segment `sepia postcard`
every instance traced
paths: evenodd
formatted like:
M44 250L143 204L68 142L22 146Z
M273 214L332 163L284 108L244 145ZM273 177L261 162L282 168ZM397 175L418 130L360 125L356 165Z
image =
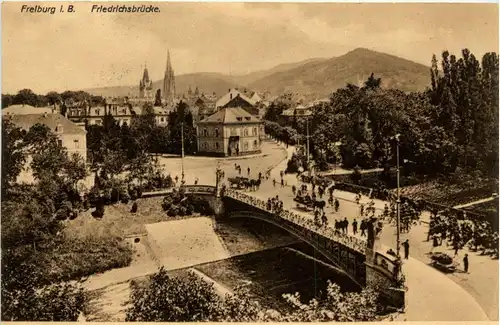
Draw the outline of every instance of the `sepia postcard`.
M499 12L497 3L364 3L110 2L2 2L1 270L1 320L25 322L388 322L495 322L499 320L498 282L499 74Z

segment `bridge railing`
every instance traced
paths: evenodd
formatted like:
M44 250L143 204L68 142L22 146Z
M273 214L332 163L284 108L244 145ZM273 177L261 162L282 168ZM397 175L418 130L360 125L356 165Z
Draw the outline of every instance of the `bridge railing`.
M366 241L349 235L340 233L327 226L318 226L311 220L301 215L287 210L283 210L279 213L277 213L267 209L267 205L265 201L243 193L230 189L226 189L225 195L232 198L260 209L266 211L279 218L289 221L341 244L361 253L365 253Z

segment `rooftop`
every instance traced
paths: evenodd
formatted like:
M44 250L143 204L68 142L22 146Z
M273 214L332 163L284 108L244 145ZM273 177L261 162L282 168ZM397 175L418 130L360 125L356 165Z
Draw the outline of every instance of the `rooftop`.
M18 115L37 114L52 113L52 109L48 107L36 107L29 105L21 104L17 104L19 105L13 105L9 106L2 110L2 115Z
M262 122L258 117L254 116L249 113L244 109L240 107L229 107L227 108L223 108L206 118L199 122L202 123L212 123L235 124L258 123Z
M40 114L26 114L20 115L4 114L16 125L24 130L28 130L37 123L45 125L51 129L54 133L56 131L56 127L61 126L63 134L86 134L86 131L77 125L72 122L68 119L60 114L54 113L44 113Z

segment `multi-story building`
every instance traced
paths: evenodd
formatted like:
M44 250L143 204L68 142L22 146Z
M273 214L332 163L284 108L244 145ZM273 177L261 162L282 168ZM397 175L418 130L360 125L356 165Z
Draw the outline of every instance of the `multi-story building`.
M67 118L50 108L42 108L25 105L12 105L2 110L2 114L3 118L11 120L17 126L27 131L33 126L38 123L47 126L58 138L59 143L65 148L66 148L69 155L75 153L79 154L86 162L87 157L86 132L84 128L75 124Z
M126 98L115 98L111 99L106 99L105 104L93 107L89 106L87 100L75 106L67 107L66 112L66 117L78 125L101 125L106 114L112 115L119 125L131 124L133 116L145 114L144 103L137 106L132 105ZM162 107L153 107L153 111L157 125L162 126L166 126L168 122L168 117L169 109Z
M241 107L226 107L220 109L213 114L198 122L197 129L198 153L202 155L229 156L238 156L259 153L261 152L261 129L262 122L259 117L251 114Z

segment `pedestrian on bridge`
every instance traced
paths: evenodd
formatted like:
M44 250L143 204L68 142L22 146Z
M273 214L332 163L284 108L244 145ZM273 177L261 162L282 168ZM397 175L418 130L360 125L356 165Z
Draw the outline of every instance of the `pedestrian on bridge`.
M361 237L366 236L366 233L365 232L367 227L366 220L367 219L362 219L360 227L361 233Z
M408 259L409 253L409 249L410 245L408 239L406 239L406 241L402 243L402 245L404 248L404 253L405 259Z
M335 208L335 212L338 212L339 208L339 200L337 199L335 199L334 208Z
M353 234L356 235L357 233L358 227L358 223L355 218L352 223Z
M463 257L464 268L464 272L466 273L470 273L468 272L469 266L468 254L465 254L464 259Z

